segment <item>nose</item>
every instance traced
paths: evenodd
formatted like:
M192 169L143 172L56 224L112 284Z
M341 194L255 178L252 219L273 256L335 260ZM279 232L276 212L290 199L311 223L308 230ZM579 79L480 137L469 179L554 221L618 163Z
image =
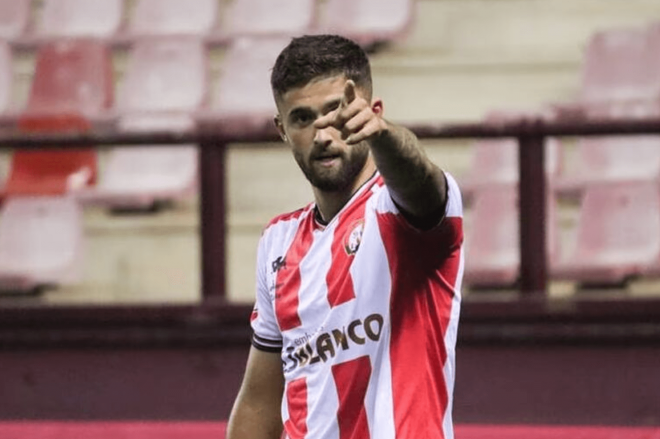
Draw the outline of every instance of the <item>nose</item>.
M322 147L327 148L332 142L332 137L330 131L333 127L328 127L321 129L316 129L314 140L314 144Z

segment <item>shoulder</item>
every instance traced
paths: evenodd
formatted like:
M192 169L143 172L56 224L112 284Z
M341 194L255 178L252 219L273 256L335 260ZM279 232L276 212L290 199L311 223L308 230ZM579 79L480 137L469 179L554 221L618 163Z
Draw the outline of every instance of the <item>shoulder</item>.
M285 240L297 230L300 223L304 218L312 212L313 207L313 203L310 203L309 205L291 212L281 214L271 219L264 228L261 237L261 243L264 244L267 242Z

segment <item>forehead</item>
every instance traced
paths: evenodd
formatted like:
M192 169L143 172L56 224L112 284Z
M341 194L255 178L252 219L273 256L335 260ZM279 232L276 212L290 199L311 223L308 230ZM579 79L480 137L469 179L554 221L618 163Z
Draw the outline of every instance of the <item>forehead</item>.
M285 114L295 108L320 106L329 101L340 98L343 94L344 88L347 78L343 75L335 75L312 80L303 86L290 89L279 98L277 104L281 113Z

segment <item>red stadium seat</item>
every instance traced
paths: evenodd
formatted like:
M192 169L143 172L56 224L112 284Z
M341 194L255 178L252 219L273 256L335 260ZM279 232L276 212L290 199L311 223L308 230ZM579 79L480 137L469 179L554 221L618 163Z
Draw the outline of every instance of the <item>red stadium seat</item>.
M77 148L62 150L18 150L13 153L9 175L4 188L4 196L55 195L78 191L84 187L95 183L97 172L96 152L90 148ZM83 132L89 129L89 123L79 116L66 114L42 117L36 116L23 116L19 122L19 129L26 133L49 132Z
M25 34L29 23L31 5L30 0L0 0L0 39L8 41L16 41Z
M223 61L220 78L214 104L214 113L228 120L227 127L242 132L264 129L274 128L273 118L276 113L276 109L270 85L270 72L279 53L289 42L288 38L270 39L248 38L238 38L232 42Z
M81 209L75 200L69 197L23 197L6 200L0 215L0 290L25 291L41 287L75 282L79 279L82 259L83 226Z
M391 41L403 37L413 22L415 1L411 0L390 0L386 2L379 0L327 0L321 19L320 30L324 32L337 33L351 38L365 46L369 46L375 43Z
M6 42L0 41L0 114L7 113L11 107L12 99L13 70L12 65L13 65L11 49Z
M315 9L316 5L314 0L234 0L228 7L220 31L221 37L225 39L243 36L264 36L273 37L286 35L295 36L310 32L315 20Z
M87 41L67 41L48 44L38 51L34 77L26 109L19 121L19 128L26 132L55 132L72 131L79 132L88 130L90 125L87 119L106 111L113 101L113 83L110 54L102 43ZM4 191L5 195L18 195L57 194L80 189L95 182L96 174L96 153L91 147L65 150L15 151L12 158L9 177Z
M622 29L611 29L594 34L589 43L585 52L582 73L582 84L579 98L582 103L587 103L628 100L660 99L660 77L657 73L660 69L660 39L656 40L651 30L643 28L624 28Z
M120 113L119 128L128 132L160 130L186 131L194 127L192 114L207 104L209 82L207 54L201 40L194 38L169 38L138 41L133 50L118 97L118 109ZM172 146L116 147L109 152L105 169L97 186L80 195L84 201L116 208L142 209L151 207L159 201L177 200L194 192L197 180L197 148L193 145Z
M631 277L641 274L645 269L660 260L660 196L657 183L643 182L600 185L587 188L582 201L574 243L575 247L566 258L552 269L552 277L577 281L587 284L610 284L619 285Z
M124 0L43 0L42 12L38 30L38 35L45 38L66 37L78 37L111 38L116 34L122 25Z
M34 76L27 104L26 112L32 114L50 114L69 113L80 114L92 118L101 115L110 108L113 102L113 92L114 82L110 51L106 45L98 41L86 40L68 40L48 43L38 50Z
M179 35L196 35L202 37L211 33L216 23L218 15L218 0L138 0L133 13L132 19L129 25L129 34L133 37Z
M488 187L484 187L475 192L470 213L471 223L466 229L470 231L466 238L466 250L465 283L473 287L513 287L519 278L520 262L518 197L515 185L493 185ZM547 250L550 261L554 261L558 256L559 243L556 224L556 210L553 196L549 196L546 215Z

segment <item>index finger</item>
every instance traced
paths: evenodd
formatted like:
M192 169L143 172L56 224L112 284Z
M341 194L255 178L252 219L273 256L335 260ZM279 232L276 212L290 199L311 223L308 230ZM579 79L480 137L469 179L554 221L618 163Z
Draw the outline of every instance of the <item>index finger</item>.
M356 86L354 81L349 79L345 84L344 89L344 94L342 99L342 103L345 107L346 106L355 100L356 96L355 86L356 88Z

